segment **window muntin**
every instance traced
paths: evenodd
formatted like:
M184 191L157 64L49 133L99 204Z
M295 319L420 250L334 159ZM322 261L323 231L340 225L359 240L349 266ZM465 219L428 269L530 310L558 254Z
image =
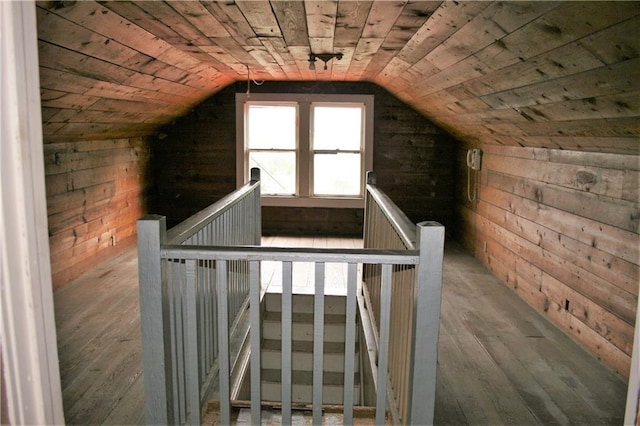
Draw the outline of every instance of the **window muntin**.
M251 94L237 93L236 98L237 174L237 185L241 187L248 179L250 167L256 166L262 168L262 206L319 207L364 207L364 171L373 169L373 95L274 94L261 93ZM251 148L248 135L251 118L247 114L247 105L297 105L296 132L295 139L297 143L295 177L278 175L272 183L266 183L274 173L265 171L261 164L267 154L274 156L278 153L291 152L288 147L264 142ZM314 116L320 120L321 125L314 126ZM337 124L347 116L347 125ZM275 120L270 120L273 129ZM296 190L291 194L293 185ZM337 174L337 169L343 174Z

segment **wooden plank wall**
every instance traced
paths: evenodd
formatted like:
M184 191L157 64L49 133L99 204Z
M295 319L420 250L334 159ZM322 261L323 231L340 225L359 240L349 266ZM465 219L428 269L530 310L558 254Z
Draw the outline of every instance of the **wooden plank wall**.
M503 147L495 145L483 145L483 166L478 178L479 200L472 204L467 198L467 188L466 146L458 154L458 168L460 177L458 213L459 217L458 236L490 270L532 306L583 345L623 377L628 377L640 278L639 255L640 206L639 201L640 155L589 153L550 149Z
M378 175L378 185L391 196L413 221L436 220L448 226L453 223L455 172L454 162L457 142L405 104L375 84L339 82L266 82L259 86L251 84L251 92L273 92L371 94L375 95L374 154L374 170ZM247 82L242 82L226 88L172 124L163 128L161 138L153 146L153 162L156 191L154 195L154 213L166 215L170 227L235 189L235 92L247 92ZM362 236L363 209L281 208L271 207L263 209L263 233L268 234L291 235L327 235Z
M154 187L151 196L151 213L165 215L167 219L167 226L170 228L234 190L236 186L235 165L235 91L228 87L215 96L202 103L187 114L160 130L158 139L152 145L152 172Z
M82 273L93 268L95 264L112 256L135 243L137 219L146 213L146 199L145 194L148 184L148 171L149 151L146 139L142 138L93 140L64 143L60 142L44 144L45 167L51 260L54 289L62 286Z
M298 208L264 207L262 211L263 215L263 235L288 236L339 236L362 237L362 226L364 218L363 209L351 208Z

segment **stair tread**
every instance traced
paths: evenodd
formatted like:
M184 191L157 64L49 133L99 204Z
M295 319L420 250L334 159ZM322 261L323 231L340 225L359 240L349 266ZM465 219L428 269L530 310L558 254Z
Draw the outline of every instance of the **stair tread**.
M314 294L307 295L294 294L292 296L292 304L293 312L308 313L313 313L314 301ZM344 315L346 308L346 296L342 295L325 295L325 313L340 314ZM282 304L282 295L279 291L275 293L267 293L265 297L265 302L266 310L270 312L281 312Z
M243 425L252 425L250 401L231 401L232 409L232 424ZM282 424L281 411L282 404L279 402L262 401L261 423L265 425L278 424ZM306 425L312 423L312 405L303 403L297 404L294 403L292 409L292 424ZM375 407L357 406L353 406L353 417L354 425L375 425ZM325 405L322 406L323 416L323 424L332 425L339 425L343 424L343 415L344 407L341 405ZM220 424L220 412L219 401L215 400L207 402L202 421L202 424ZM391 425L390 418L385 418L385 425Z
M295 385L311 386L313 382L313 372L309 371L304 371L294 370L292 373L292 384ZM325 371L323 374L323 386L343 386L344 380L344 374L337 372L329 372ZM269 382L270 383L281 383L281 371L278 369L263 369L261 372L261 379L263 383ZM357 388L359 373L355 372L354 375L354 383Z
M324 324L329 325L344 325L346 322L346 316L341 314L324 314ZM314 314L310 313L298 313L294 312L292 315L292 319L293 323L314 324ZM263 320L266 321L276 322L280 322L282 317L280 312L272 312L266 311L263 315Z
M323 347L323 354L344 354L344 342L324 342ZM292 352L298 352L313 353L313 341L302 341L296 340L292 342ZM282 343L280 340L272 339L265 339L262 344L262 349L270 351L281 351ZM355 350L358 351L358 341L355 344Z

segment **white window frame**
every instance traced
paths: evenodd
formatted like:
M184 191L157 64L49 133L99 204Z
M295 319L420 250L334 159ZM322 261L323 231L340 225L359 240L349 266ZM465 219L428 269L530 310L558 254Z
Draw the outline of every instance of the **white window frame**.
M364 207L364 195L366 183L366 172L373 169L373 129L374 95L326 94L253 93L249 94L239 92L236 96L236 141L237 151L236 178L238 188L249 180L248 159L248 151L245 145L246 125L245 127L246 103L253 101L262 102L287 103L294 102L298 104L297 149L296 180L296 196L262 196L262 206L305 207L360 208ZM365 106L364 121L364 145L362 149L361 168L361 185L360 196L353 197L337 196L312 196L311 191L313 181L311 135L311 106L315 103L352 105L357 104Z

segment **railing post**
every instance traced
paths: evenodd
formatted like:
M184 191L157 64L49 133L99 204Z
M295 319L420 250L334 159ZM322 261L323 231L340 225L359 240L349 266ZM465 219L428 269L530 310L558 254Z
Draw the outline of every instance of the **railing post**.
M261 207L261 191L259 185L255 192L255 209L253 214L255 215L254 219L255 223L255 245L260 245L262 236ZM260 181L260 168L251 168L251 183Z
M371 214L371 198L367 189L365 192L365 206L364 213L363 236L363 242L365 248L370 248L370 227L374 225L370 222L372 221ZM366 176L366 185L375 185L377 180L376 173L372 171L367 171Z
M144 384L146 417L146 424L164 424L173 423L173 408L171 387L170 362L169 356L165 349L165 320L163 312L163 287L164 283L163 270L160 255L160 249L166 238L166 220L164 216L148 215L137 221L137 234L140 308L142 339Z
M414 329L410 373L411 404L409 417L406 424L433 425L435 400L438 345L442 286L442 272L445 229L441 224L434 222L422 222L418 224L417 240L420 256L419 263L417 267L413 325Z
M366 183L369 185L376 185L377 181L377 176L375 172L371 171L367 171L366 176Z
M371 236L370 232L373 225L372 220L372 200L367 187L365 191L364 223L363 224L363 248L371 248ZM366 185L376 185L376 176L375 172L371 171L367 171L366 176ZM362 272L363 276L363 280L368 275L365 271L372 266L364 266Z

